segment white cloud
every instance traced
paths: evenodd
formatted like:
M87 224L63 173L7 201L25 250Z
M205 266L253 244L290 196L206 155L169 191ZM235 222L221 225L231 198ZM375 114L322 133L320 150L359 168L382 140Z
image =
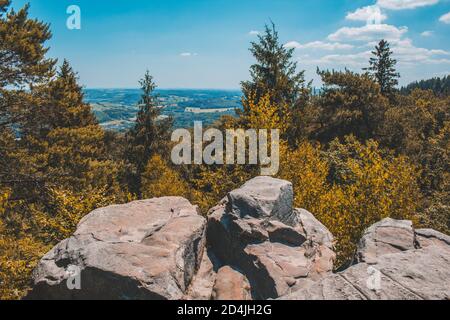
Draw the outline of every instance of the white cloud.
M421 36L424 37L429 37L433 35L433 31L425 31L421 33Z
M402 27L398 28L394 26L385 24L371 24L361 27L344 27L338 30L334 33L329 35L328 39L332 41L377 41L381 39L385 39L391 41L399 40L402 36L404 34L408 31L408 27Z
M286 49L287 48L306 49L313 49L330 50L330 51L334 50L338 50L342 49L343 50L350 49L354 48L354 46L349 44L345 44L336 42L333 43L320 41L316 41L303 44L299 44L301 43L294 41L292 41L285 44Z
M440 1L438 0L378 0L377 3L380 7L387 9L393 10L414 9L420 7L428 6L436 4Z
M440 17L439 21L440 21L446 24L450 24L450 12Z
M360 21L365 21L369 24L380 24L385 20L387 19L387 15L383 14L381 11L380 7L376 5L372 5L374 6L368 6L360 8L353 12L349 12L346 17L347 20Z
M260 32L255 30L251 30L249 33L250 34L248 35L255 36L260 34Z
M180 56L185 57L197 56L199 54L195 53L188 52L184 52L180 54Z
M338 54L326 55L322 57L313 59L302 59L301 62L305 64L314 65L321 67L335 67L337 66L344 67L361 68L367 65L371 55L371 51L366 51L362 52L349 54Z
M418 63L423 64L446 63L450 62L447 58L443 58L443 56L450 56L450 52L443 50L422 48L414 46L411 39L407 38L393 43L392 49L396 58L400 64L412 65L416 65Z

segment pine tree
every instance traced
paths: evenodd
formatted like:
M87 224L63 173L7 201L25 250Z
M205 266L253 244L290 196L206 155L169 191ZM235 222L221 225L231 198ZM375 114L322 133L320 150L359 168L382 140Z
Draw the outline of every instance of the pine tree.
M379 44L375 47L375 51L371 53L375 56L370 58L369 62L370 67L362 69L368 71L380 86L382 94L387 96L391 95L396 90L395 88L398 84L398 79L400 76L395 67L397 62L396 60L392 58L393 52L390 48L389 43L384 39L379 42Z
M46 58L45 55L49 49L44 45L51 37L49 25L36 19L30 19L28 15L29 5L25 6L17 12L10 8L11 0L0 0L0 184L11 186L21 181L31 179L21 170L27 166L22 164L25 150L19 144L19 138L25 128L24 121L32 106L36 104L35 98L30 92L34 84L46 82L53 75L55 60Z
M11 0L0 0L0 88L4 88L7 86L19 87L41 81L51 76L55 60L45 58L48 48L44 46L45 42L51 38L51 33L49 30L49 25L37 20L28 18L29 5L26 5L17 12L9 8L11 3Z
M0 0L0 299L20 298L28 288L31 272L39 258L54 245L73 232L80 218L97 207L122 201L117 182L118 163L110 159L105 146L105 133L95 119L88 104L84 103L82 90L77 81L77 75L65 61L55 78L54 60L45 58L47 50L45 43L51 36L48 25L40 21L28 18L28 5L16 12L9 8L10 1Z
M147 164L151 157L156 154L165 154L167 151L167 143L170 142L170 130L173 125L173 120L171 117L167 118L161 118L162 113L161 109L158 105L158 98L154 92L157 87L152 78L148 70L144 77L140 82L142 93L139 103L139 110L134 128L131 129L128 134L128 142L129 146L127 152L127 158L134 167L134 171L131 175L130 180L130 189L138 195L141 188L141 176L144 171Z
M252 105L259 105L259 100L270 93L272 103L279 106L279 116L282 120L287 116L285 106L287 106L292 118L287 137L291 142L297 140L301 130L298 126L298 119L308 99L310 91L310 84L305 84L304 71L297 72L297 64L293 59L294 49L285 47L280 41L279 36L274 24L272 22L271 26L266 25L264 34L258 36L258 42L252 42L250 50L257 62L250 67L251 80L242 82L241 84L243 93L243 110L240 114L245 118L250 114Z
M27 128L24 132L23 142L29 150L31 158L35 157L39 159L38 163L35 167L42 178L49 183L69 190L80 191L102 188L116 188L115 176L117 172L116 166L107 153L104 139L106 135L97 122L89 104L85 104L82 89L78 82L77 75L65 59L55 79L47 84L34 89L34 95L39 97L40 104L36 108L27 122Z

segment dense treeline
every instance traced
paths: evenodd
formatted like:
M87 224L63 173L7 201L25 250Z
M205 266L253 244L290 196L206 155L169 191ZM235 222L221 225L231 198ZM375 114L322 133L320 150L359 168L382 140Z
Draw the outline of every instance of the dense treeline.
M406 86L401 88L401 93L406 95L409 94L416 89L427 90L431 90L436 95L441 97L450 95L450 76L448 75L443 77L436 77L431 79L425 80L416 81Z
M169 159L172 119L161 120L154 90L156 86L148 71L141 81L142 95L135 127L125 134L104 131L98 124L89 105L85 103L76 75L66 60L56 69L57 61L46 58L46 41L52 37L47 24L28 18L28 6L16 12L10 10L10 0L0 0L0 298L21 298L30 284L30 274L39 258L52 246L72 233L81 218L95 208L140 198L180 195L199 205L204 214L231 190L259 173L259 165L174 166ZM280 42L274 25L270 25L250 49L256 61L250 68L251 80L242 83L244 108L236 118L224 117L214 126L222 130L229 128L281 129L279 177L293 182L295 190L295 205L313 212L335 235L340 266L347 264L365 227L385 217L413 220L415 224L450 233L449 178L450 97L432 91L416 89L403 96L396 88L399 77L388 41L381 41L376 47L366 69L359 73L349 71L317 70L325 86L319 96L311 95L311 87L293 59L293 50L285 48Z

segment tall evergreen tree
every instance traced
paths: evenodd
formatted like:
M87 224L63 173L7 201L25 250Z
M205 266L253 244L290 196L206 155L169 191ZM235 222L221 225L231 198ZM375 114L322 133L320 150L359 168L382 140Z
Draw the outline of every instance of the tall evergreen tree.
M264 34L258 36L258 41L251 43L250 51L257 62L250 67L251 80L242 82L241 84L244 97L243 100L243 110L240 114L246 117L251 113L251 105L259 105L259 100L268 94L271 96L271 102L278 106L280 119L287 119L288 113L292 116L291 120L290 127L287 131L288 135L288 140L294 140L299 134L298 122L294 120L299 118L310 92L310 86L305 84L304 71L297 71L297 62L293 61L294 48L286 48L280 41L279 36L274 24L266 25Z
M46 82L53 74L56 61L45 57L48 49L45 45L47 40L51 39L51 33L49 29L49 25L36 19L30 19L28 15L29 5L25 6L17 12L10 8L11 0L0 0L0 184L11 186L25 180L30 180L29 176L22 170L28 166L20 164L27 157L23 156L26 151L22 147L18 138L23 134L25 118L30 114L32 106L38 104L31 91L33 85Z
M395 67L397 62L396 60L392 58L393 52L390 48L390 44L386 40L382 39L372 52L373 56L369 61L369 67L362 69L369 72L378 84L380 85L382 94L386 95L390 95L394 92L396 87L398 84L398 79L400 76Z
M34 88L34 95L39 97L39 103L35 108L27 121L27 127L24 131L22 142L28 148L30 155L40 158L35 167L38 172L47 183L75 191L80 191L105 187L109 188L114 187L116 170L114 164L106 153L106 147L104 141L105 133L98 123L91 109L90 105L85 103L82 89L78 82L77 75L65 59L55 78L47 84Z
M127 158L134 167L134 171L131 176L130 187L132 191L138 194L141 188L141 176L145 169L150 158L157 153L163 154L167 151L165 147L170 140L170 130L173 125L173 120L171 117L167 118L161 118L162 111L158 104L158 98L154 91L157 87L152 78L148 70L144 77L140 82L142 93L139 103L139 110L135 125L128 133L128 142L129 146L127 152Z

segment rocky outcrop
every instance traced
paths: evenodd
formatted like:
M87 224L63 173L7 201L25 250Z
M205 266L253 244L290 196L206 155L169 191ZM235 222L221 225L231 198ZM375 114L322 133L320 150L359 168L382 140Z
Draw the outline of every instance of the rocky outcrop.
M259 299L277 298L294 290L300 279L311 278L316 279L332 271L335 255L332 250L333 238L329 231L307 211L293 208L293 194L292 185L286 181L265 177L258 177L248 182L242 187L229 193L220 205L211 210L208 221L207 236L208 244L213 252L224 265L231 265L242 271L250 281L253 297Z
M422 229L414 230L410 221L399 221L391 219L386 219L369 227L359 245L357 255L357 264L340 273L330 275L315 282L304 282L302 288L295 292L282 298L290 300L319 300L323 299L328 300L423 300L450 299L450 246L449 237L433 230Z
M202 300L299 299L450 299L450 237L430 229L414 229L411 222L385 219L367 229L358 246L353 265L340 273L333 273L335 256L333 249L333 235L309 211L293 208L293 190L290 182L268 177L258 177L247 182L241 188L232 191L204 217L185 199L177 197L159 198L103 208L94 211L82 220L73 236L61 242L42 258L34 272L34 286L27 299L169 299Z
M28 298L49 299L182 299L201 263L205 245L205 233L206 221L188 201L182 198L170 197L164 198L133 202L127 205L113 206L96 210L87 216L80 222L74 235L59 244L43 257L34 273L35 285ZM81 290L69 290L66 282L71 276L70 269L79 271Z

